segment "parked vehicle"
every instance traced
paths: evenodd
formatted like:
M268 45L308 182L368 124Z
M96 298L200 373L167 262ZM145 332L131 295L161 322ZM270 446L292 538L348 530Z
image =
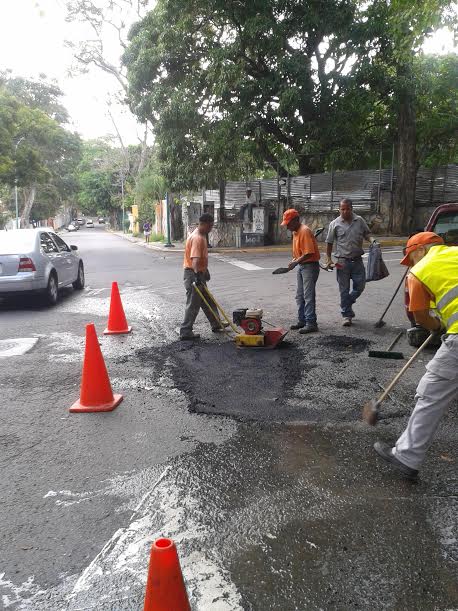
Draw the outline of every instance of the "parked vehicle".
M94 228L94 224L92 220L93 219L87 219L86 222L86 227L89 228Z
M436 233L442 237L446 245L453 246L458 246L458 203L444 204L435 209L423 231L431 231ZM419 347L430 333L420 326L416 324L413 314L409 311L409 302L410 302L408 289L406 280L405 287L405 305L407 317L413 326L407 332L408 343L414 347Z
M105 218L103 217L99 217L98 219L98 223L101 224L105 224Z
M83 226L85 224L85 220L82 218L78 218L77 221L78 225Z
M79 226L72 223L70 223L66 228L66 230L70 232L74 232L78 230L79 228Z
M85 280L84 273L84 264L77 252L77 246L69 245L51 229L47 228L25 229L9 231L0 231L0 299L17 295L42 294L49 305L54 305L58 299L58 292L60 288L71 285L77 290L83 289Z

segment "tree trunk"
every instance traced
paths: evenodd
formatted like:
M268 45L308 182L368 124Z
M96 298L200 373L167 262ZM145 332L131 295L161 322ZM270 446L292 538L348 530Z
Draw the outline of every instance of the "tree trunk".
M398 151L397 176L394 197L393 217L391 221L392 232L407 235L412 229L414 222L416 177L416 120L414 102L414 96L409 85L410 67L403 66L402 69L398 69L398 76L402 77L406 84L400 91L398 95Z
M24 207L20 219L20 228L28 228L30 225L30 214L35 200L36 190L36 186L34 185L29 189L23 189L24 197Z

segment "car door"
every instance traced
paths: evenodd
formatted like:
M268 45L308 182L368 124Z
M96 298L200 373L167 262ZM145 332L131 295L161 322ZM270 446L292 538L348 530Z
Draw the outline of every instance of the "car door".
M62 238L56 234L51 234L54 241L57 245L61 254L63 265L65 269L65 284L69 284L75 281L78 275L78 266L79 262L78 258L73 253L70 248Z
M65 263L59 250L59 249L49 233L45 232L40 232L40 246L43 253L50 261L56 270L57 272L59 286L66 284L66 272Z

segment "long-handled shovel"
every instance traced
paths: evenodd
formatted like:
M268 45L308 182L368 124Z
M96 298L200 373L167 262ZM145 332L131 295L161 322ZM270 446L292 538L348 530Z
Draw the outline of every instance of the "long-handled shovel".
M287 273L292 270L287 267L280 267L275 269L272 273L274 275L283 274ZM324 227L320 227L315 230L314 235L315 238L319 236L324 230ZM332 271L327 268L320 264L321 268L327 271Z
M364 405L362 412L363 419L370 425L375 425L377 421L379 412L380 405L401 377L423 350L430 342L434 336L432 332L402 368L394 378L378 399L372 399Z
M384 326L386 324L384 320L383 319L386 314L404 281L405 278L409 270L409 268L407 268L400 281L395 291L388 304L383 313L379 319L374 325L376 328L380 328Z

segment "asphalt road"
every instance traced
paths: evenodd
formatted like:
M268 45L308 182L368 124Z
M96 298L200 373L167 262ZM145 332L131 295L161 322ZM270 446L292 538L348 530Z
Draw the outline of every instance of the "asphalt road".
M360 609L381 610L458 609L458 509L456 404L441 424L418 483L412 484L395 475L376 459L371 445L378 438L392 442L402 430L413 406L414 391L431 351L414 365L386 403L380 423L373 429L360 421L361 405L379 393L399 368L400 362L367 358L368 348L385 349L400 328L408 327L399 295L382 330L373 327L402 275L396 248L384 252L391 276L368 287L356 306L357 319L352 329L341 328L335 273L321 272L318 288L319 333L306 337L290 332L284 345L275 351L239 351L223 336L212 334L203 315L196 326L203 339L196 344L179 342L176 330L184 312L180 253L152 251L96 227L63 237L78 245L85 262L87 287L83 292L64 291L57 306L49 310L30 300L0 304L0 339L39 338L34 348L21 356L2 358L0 345L0 466L0 608L28 610L141 610L151 542L159 536L171 536L177 544L192 608L198 611ZM228 312L239 307L263 307L266 320L285 327L295 320L295 275L271 276L272 269L288 262L286 254L211 254L212 290ZM114 391L125 395L120 407L108 414L69 414L68 408L78 398L86 323L95 322ZM132 335L105 337L111 281L118 280ZM403 339L397 348L410 356L412 350Z

